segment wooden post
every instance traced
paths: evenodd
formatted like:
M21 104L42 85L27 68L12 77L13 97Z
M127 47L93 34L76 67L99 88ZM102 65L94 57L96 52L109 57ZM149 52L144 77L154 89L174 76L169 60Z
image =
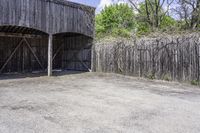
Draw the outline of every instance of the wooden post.
M52 34L49 34L48 45L48 76L52 76L52 61L53 49L52 51L53 47L53 38Z

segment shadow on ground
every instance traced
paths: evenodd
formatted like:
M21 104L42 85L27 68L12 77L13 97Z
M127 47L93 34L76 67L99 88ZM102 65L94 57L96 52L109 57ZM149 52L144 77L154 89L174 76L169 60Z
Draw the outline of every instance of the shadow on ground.
M0 80L4 80L17 79L31 78L40 77L47 76L47 73L45 72L39 72L35 73L14 73L4 74L0 74ZM62 76L76 74L80 74L85 73L87 72L79 71L54 71L53 74L52 78L53 77Z

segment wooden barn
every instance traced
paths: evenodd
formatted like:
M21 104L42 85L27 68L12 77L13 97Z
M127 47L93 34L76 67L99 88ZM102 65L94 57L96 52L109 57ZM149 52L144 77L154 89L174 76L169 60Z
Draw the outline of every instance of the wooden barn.
M0 69L0 73L10 73L17 72L21 73L39 71L48 71L48 76L52 75L52 70L56 69L61 70L70 70L87 71L91 69L91 50L94 34L94 24L95 8L71 2L64 0L0 0Z

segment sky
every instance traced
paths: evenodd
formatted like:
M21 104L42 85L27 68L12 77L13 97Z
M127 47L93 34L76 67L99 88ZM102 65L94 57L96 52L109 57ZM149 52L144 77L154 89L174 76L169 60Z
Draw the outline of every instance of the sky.
M80 3L91 6L95 7L99 7L97 6L101 3L99 2L103 0L70 0L70 1L78 3ZM105 0L105 1L106 1L107 0Z
M107 4L107 6L112 4L115 3L119 3L119 1L124 2L122 1L127 1L125 0L68 0L70 1L83 4L91 6L96 8L96 13L98 14ZM144 1L142 0L135 0L138 2ZM173 14L173 12L171 15L176 18Z
M96 7L96 11L97 13L101 11L106 5L109 5L117 1L118 0L70 0L70 1L83 4L91 6Z

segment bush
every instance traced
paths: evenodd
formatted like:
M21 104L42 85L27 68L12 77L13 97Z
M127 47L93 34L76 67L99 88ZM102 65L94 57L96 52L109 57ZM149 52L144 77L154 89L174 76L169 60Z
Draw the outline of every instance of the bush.
M146 76L147 78L152 80L156 79L155 75L152 73L151 73Z
M199 81L197 80L193 80L192 79L191 84L196 86L199 85Z
M170 75L169 74L165 74L163 77L163 80L168 81L172 81L172 79Z
M131 37L131 33L126 29L113 29L112 34L113 32L113 36L117 37L118 36L125 38L130 38Z
M97 38L101 38L107 36L107 35L112 36L128 37L130 37L131 33L136 30L136 24L135 15L133 9L127 4L115 4L117 5L113 5L106 7L105 8L100 14L96 15L96 36Z

